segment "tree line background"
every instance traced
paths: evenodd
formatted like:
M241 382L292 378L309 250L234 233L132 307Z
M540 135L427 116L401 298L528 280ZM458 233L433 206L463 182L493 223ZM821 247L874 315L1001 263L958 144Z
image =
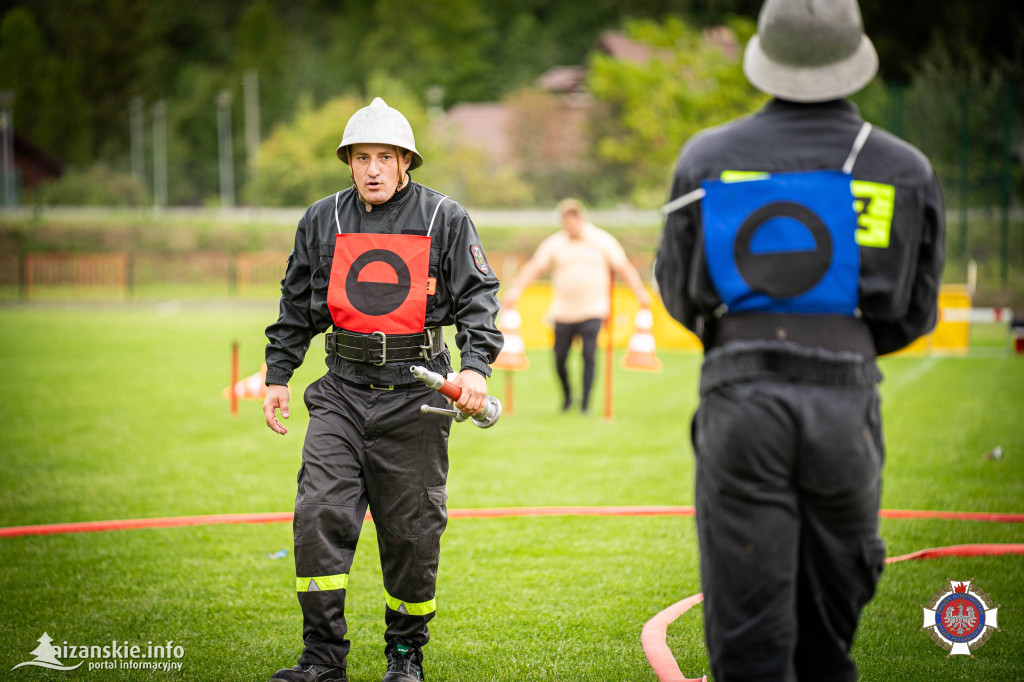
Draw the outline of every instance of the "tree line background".
M232 111L239 202L257 205L304 205L338 188L346 177L333 152L349 114L378 94L408 114L429 162L417 178L476 206L543 206L569 193L595 204L656 206L664 197L672 162L681 144L696 130L756 109L765 99L745 82L739 63L700 43L701 27L730 25L742 46L754 30L760 0L518 0L433 0L429 2L338 0L62 0L58 2L0 2L0 90L14 91L14 129L69 166L68 174L23 201L52 204L150 204L152 188L130 175L129 112L132 97L145 102L147 123L153 103L167 102L168 204L207 205L218 202L216 92L226 88L235 93ZM856 99L866 117L908 138L932 156L949 192L967 182L979 191L961 193L965 203L1000 203L1002 194L983 191L1005 180L1018 199L1022 192L1020 129L1024 104L1024 11L1019 0L862 1L866 29L881 55L880 78ZM508 101L520 114L515 146L524 151L516 168L496 168L471 150L455 149L428 134L430 88L442 107L469 101ZM583 158L567 163L543 155L544 112L558 104L531 85L549 66L587 64L587 88L598 105L590 123L592 144ZM251 68L259 74L261 146L258 164L246 167L240 83ZM668 56L645 64L618 62L593 51L600 32L619 29Z

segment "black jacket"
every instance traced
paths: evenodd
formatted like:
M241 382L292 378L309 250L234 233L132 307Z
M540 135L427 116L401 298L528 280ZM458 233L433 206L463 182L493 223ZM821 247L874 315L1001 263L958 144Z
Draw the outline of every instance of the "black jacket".
M439 207L431 234L429 277L436 277L436 292L427 299L425 327L457 325L455 340L461 351L461 367L490 376L490 366L503 345L503 337L496 327L498 279L484 259L480 265L473 252L482 253L479 236L465 209L449 197ZM270 343L266 346L267 384L285 384L302 361L313 337L334 325L326 300L337 230L334 194L314 203L300 219L282 286L279 319L265 330ZM337 218L344 233L426 234L432 217L444 195L412 181L389 200L367 212L353 188L342 191L338 199ZM352 362L330 355L326 360L329 372L356 383L403 384L410 382L409 365L425 364L431 369L444 371L451 361L447 349L431 362L390 362L384 366Z
M899 350L933 328L937 319L937 300L944 258L944 210L940 186L930 163L920 151L883 130L874 127L852 171L855 180L882 183L896 187L889 244L886 248L860 246L861 272L859 287L859 309L879 355ZM702 180L719 178L723 170L781 172L841 168L863 123L855 105L845 100L807 105L772 99L760 112L699 133L685 144L677 160L670 200L699 188ZM703 255L699 201L668 214L654 271L663 301L672 316L708 343L716 325L714 312L721 302L711 281Z

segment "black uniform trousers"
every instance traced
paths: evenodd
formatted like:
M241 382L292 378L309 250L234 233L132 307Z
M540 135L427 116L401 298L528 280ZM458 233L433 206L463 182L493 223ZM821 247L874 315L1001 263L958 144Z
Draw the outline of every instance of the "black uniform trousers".
M885 546L877 531L884 450L876 386L841 386L769 380L719 385L704 395L694 420L692 436L696 455L696 501L707 646L717 682L741 680L856 680L856 668L849 653L861 611L872 596L884 565Z
M589 406L589 398L593 384L596 364L595 357L598 335L603 322L599 317L572 323L556 322L554 330L554 350L556 369L563 391L563 407L567 409L572 404L572 392L567 367L567 358L575 337L581 338L583 364L581 408L586 411Z
M304 396L310 419L304 444L294 516L295 557L298 597L303 613L304 650L298 663L343 666L350 646L344 612L347 581L367 505L376 526L385 593L386 642L423 647L429 639L428 623L433 617L440 539L447 522L446 483L448 468L447 447L451 418L420 413L420 405L446 406L446 400L439 393L419 383L389 390L348 383L329 373L308 387Z

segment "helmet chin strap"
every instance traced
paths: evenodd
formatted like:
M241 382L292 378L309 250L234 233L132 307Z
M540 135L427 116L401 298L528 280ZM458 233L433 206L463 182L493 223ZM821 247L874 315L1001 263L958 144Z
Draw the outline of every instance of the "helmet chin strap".
M403 165L404 158L402 154L402 149L395 145L395 150L398 168L399 180L396 192L404 187L408 179L408 177L404 170Z

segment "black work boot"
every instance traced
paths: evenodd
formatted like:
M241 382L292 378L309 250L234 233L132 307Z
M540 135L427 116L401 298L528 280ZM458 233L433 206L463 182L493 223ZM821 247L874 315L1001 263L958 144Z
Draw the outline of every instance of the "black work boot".
M388 646L385 653L388 661L387 672L380 682L422 682L425 678L422 667L423 654L420 648L399 643L392 646Z
M315 664L307 665L297 665L291 668L278 670L272 677L270 682L349 682L345 668L333 667Z

